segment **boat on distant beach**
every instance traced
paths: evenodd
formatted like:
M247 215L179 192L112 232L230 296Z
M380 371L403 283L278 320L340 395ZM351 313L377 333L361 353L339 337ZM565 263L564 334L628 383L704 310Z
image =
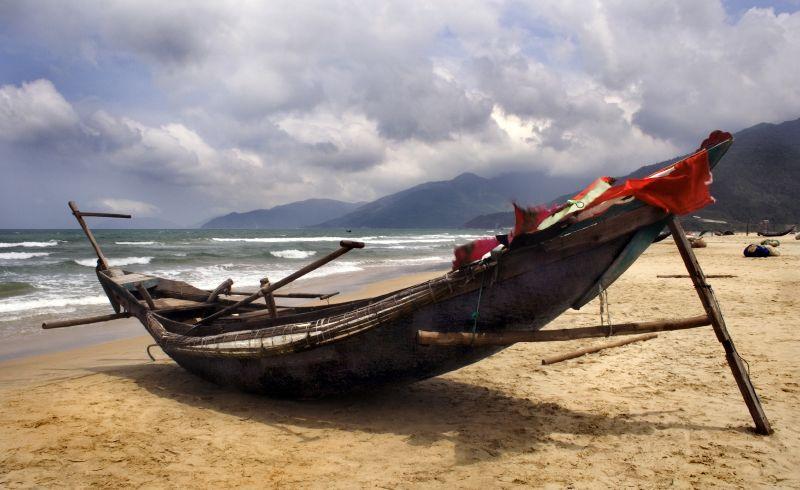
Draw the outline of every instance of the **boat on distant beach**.
M90 321L130 316L137 318L164 352L188 371L220 384L279 396L314 397L428 378L471 364L506 348L498 345L419 345L418 330L446 333L467 332L496 333L539 330L570 308L580 308L603 292L651 245L673 215L691 211L711 202L708 187L711 171L734 141L730 134L716 131L695 152L645 178L618 183L603 177L570 200L555 208L517 208L517 224L511 234L486 239L481 245L463 247L453 270L429 281L376 297L317 306L282 306L275 303L283 297L327 298L331 295L311 293L280 294L280 288L344 254L363 247L364 243L342 240L339 249L273 284L266 279L253 294L236 290L229 279L211 291L178 281L111 267L83 218L92 216L127 217L119 214L81 212L73 202L69 204L98 256L96 275L116 313ZM84 320L55 322L52 328L88 322Z
M760 231L756 234L759 236L772 237L781 237L795 232L797 227L798 226L794 225L784 230L776 232L766 231Z

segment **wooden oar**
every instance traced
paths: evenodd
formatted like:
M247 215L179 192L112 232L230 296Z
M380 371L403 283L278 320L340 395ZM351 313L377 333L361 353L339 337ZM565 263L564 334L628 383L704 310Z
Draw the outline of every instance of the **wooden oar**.
M354 248L364 248L364 243L347 240L340 241L340 248L327 256L323 257L293 273L285 278L278 281L263 288L244 299L213 314L199 320L194 326L201 325L226 314L228 314L239 308L252 302L259 298L272 292L284 286L322 266L344 254Z

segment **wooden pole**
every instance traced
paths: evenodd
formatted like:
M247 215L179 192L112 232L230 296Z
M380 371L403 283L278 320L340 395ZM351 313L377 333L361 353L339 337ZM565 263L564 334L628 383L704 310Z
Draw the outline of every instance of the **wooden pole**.
M656 278L690 278L691 276L687 274L671 274L667 275L657 275ZM709 278L734 278L738 277L737 275L725 274L709 274L704 277Z
M209 303L216 301L219 295L226 291L231 292L231 288L234 282L231 278L228 278L215 288L209 295L205 301Z
M270 293L264 295L265 301L269 312L270 318L274 319L277 318L277 308L274 297L274 294L270 292ZM260 280L261 289L266 288L270 286L270 282L268 278L264 278Z
M673 216L667 221L687 270L694 284L696 291L711 322L718 339L725 349L727 361L759 433L766 435L773 433L770 424L762 407L758 396L743 363L727 330L719 304L697 260L685 235L683 228L677 218Z
M77 205L74 201L69 201L68 205L76 219L86 235L98 258L100 267L103 271L109 268L108 262L98 244L93 234L83 218L83 214L78 210Z
M333 260L355 248L364 248L364 243L360 242L345 240L340 241L340 248L334 252L311 263L281 280L254 293L242 300L232 305L222 309L213 314L199 320L195 325L201 325L226 314L228 314L245 305L251 303L260 297L269 294Z
M711 322L707 315L693 317L676 320L663 320L647 322L638 322L588 327L532 331L512 331L492 333L446 332L418 331L418 343L423 345L474 346L496 346L509 345L520 342L540 342L565 341L578 339L604 337L689 329L710 325Z
M155 310L156 308L155 304L152 297L141 282L135 285L137 290L143 299L151 310Z
M655 332L637 337L626 339L600 345L582 348L571 352L542 359L542 365L548 365L579 357L588 354L598 352L605 349L619 347L636 342L650 340L659 336Z
M111 314L98 316L73 319L60 321L46 322L42 323L42 329L48 329L61 328L87 324L109 321L118 319L131 317L129 313L117 313L115 314Z

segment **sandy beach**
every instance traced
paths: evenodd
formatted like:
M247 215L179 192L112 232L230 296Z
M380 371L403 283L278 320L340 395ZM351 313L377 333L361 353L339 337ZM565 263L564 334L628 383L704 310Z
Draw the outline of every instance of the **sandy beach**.
M516 345L480 363L424 382L351 397L313 401L275 400L220 388L187 373L156 349L158 361L152 363L144 352L151 340L144 336L0 362L0 486L6 488L41 486L191 486L389 487L655 487L800 487L800 333L797 322L800 302L800 240L781 238L780 257L744 259L740 251L757 236L707 237L708 248L695 250L706 274L734 274L735 278L711 279L738 350L749 363L751 376L776 433L768 437L753 434L751 421L711 327L659 334L659 338L548 366L541 366L541 358L606 341L602 340ZM686 273L670 238L653 246L609 291L612 323L699 315L703 312L689 279L658 279L656 275ZM598 305L596 300L579 311L568 311L547 329L598 324ZM385 282L352 295L376 294L431 275L425 274Z

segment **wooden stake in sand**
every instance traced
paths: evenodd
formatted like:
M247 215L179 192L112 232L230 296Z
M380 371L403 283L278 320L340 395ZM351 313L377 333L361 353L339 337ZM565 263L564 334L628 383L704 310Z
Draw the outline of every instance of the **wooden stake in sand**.
M605 349L623 346L634 342L645 341L658 337L658 334L652 333L637 337L621 340L596 346L588 347L562 354L541 359L542 365L548 365L580 357L587 354L598 352Z

